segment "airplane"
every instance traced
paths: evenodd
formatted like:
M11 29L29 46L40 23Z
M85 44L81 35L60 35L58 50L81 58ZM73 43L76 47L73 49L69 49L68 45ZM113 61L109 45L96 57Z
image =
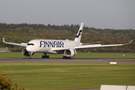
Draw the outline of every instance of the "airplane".
M33 58L34 53L41 53L45 54L41 57L44 58L49 58L49 55L46 54L64 54L63 59L69 59L77 54L77 51L75 50L82 49L92 48L105 47L121 46L129 44L133 41L132 39L129 43L123 44L111 44L105 45L99 44L99 42L95 44L93 43L85 43L87 44L81 43L81 39L84 25L84 23L82 23L81 22L80 27L78 31L74 40L67 40L69 39L64 40L60 40L44 39L36 39L32 40L27 43L18 43L6 42L4 37L3 40L4 43L14 45L26 47L22 50L22 54L25 56L29 56L29 58Z

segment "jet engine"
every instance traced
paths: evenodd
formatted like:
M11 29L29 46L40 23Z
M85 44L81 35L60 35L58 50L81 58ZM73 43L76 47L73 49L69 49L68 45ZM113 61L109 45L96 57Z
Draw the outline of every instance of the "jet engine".
M64 57L70 57L68 58L75 56L77 53L75 49L68 49L64 51Z
M28 52L25 47L22 51L22 53L25 57L26 56L34 55L34 53Z

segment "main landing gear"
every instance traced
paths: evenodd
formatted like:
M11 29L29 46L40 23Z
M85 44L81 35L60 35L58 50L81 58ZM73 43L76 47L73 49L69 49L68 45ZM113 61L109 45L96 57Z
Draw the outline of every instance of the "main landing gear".
M63 59L70 59L70 57L64 56L63 55Z
M42 58L49 58L49 54L48 56L45 52L43 56L42 54Z

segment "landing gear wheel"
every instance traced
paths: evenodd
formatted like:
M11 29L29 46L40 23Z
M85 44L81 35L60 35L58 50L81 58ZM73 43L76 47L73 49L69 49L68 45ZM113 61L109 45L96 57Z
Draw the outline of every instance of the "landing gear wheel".
M70 57L63 56L63 59L70 59Z
M42 54L42 58L49 58L49 54L48 56L45 52L43 56Z
M35 53L29 53L29 58L32 59L34 54Z
M47 56L43 55L42 58L49 58L49 56Z
M31 55L28 57L31 59L34 57Z

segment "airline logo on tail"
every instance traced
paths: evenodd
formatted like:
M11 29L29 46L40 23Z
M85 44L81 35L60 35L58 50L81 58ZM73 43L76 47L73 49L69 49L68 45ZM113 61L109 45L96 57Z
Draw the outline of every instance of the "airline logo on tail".
M75 39L73 40L76 42L80 42L81 40L82 33L83 31L84 23L81 23L80 27L77 34L76 35Z
M82 36L82 30L80 30L76 36L77 39L81 34Z

